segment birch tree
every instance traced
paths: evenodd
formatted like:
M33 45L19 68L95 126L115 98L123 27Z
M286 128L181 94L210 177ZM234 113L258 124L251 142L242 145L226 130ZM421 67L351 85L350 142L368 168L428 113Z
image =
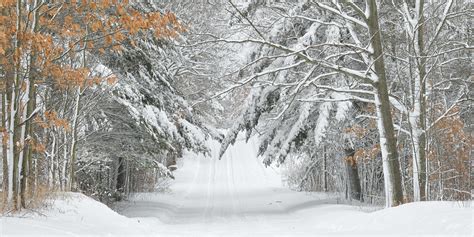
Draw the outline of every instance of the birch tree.
M462 29L449 33L451 36L445 35L451 22L465 19L469 13L459 8L464 3L451 1L437 1L427 2L423 0L418 0L413 2L400 1L396 8L403 19L404 26L403 31L406 35L406 48L396 56L404 55L405 59L397 61L402 64L407 64L408 74L399 74L409 77L404 81L410 85L410 89L406 91L408 99L401 108L401 112L406 114L408 118L408 128L412 145L413 183L413 201L427 200L427 183L428 168L426 158L428 149L427 144L429 131L434 123L441 120L447 115L452 113L451 109L465 101L466 91L466 86L461 83L456 85L459 92L452 101L451 108L447 108L443 113L437 115L433 118L429 118L429 101L437 101L433 95L434 91L441 90L439 77L436 68L442 68L453 63L462 63L467 59L462 51L467 51L470 47L462 34ZM460 81L467 79L461 76ZM427 85L433 85L429 89Z

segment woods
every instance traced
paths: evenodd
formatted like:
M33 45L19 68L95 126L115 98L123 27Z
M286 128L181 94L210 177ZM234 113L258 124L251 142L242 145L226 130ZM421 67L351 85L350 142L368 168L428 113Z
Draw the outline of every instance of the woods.
M27 1L1 1L0 35L2 108L2 158L3 170L2 189L4 210L25 208L46 190L66 190L97 191L96 187L88 187L87 180L99 173L103 176L116 176L117 186L108 185L112 191L117 190L123 194L125 181L132 190L143 189L136 186L137 181L128 181L136 169L146 169L148 174L144 178L170 175L164 157L152 156L147 163L145 155L134 161L127 157L125 178L124 161L119 154L106 153L107 160L103 158L84 164L84 154L97 156L104 149L94 150L93 145L87 146L89 137L106 130L112 132L111 126L117 126L123 122L115 123L110 121L120 115L129 117L129 126L143 127L145 133L137 135L124 135L129 141L150 139L155 143L160 143L160 137L167 136L166 132L159 134L150 127L148 133L151 138L146 138L147 121L133 120L125 102L121 103L122 109L118 114L104 114L107 103L117 104L120 96L114 97L113 93L120 93L119 77L130 77L134 74L145 75L137 68L124 69L114 68L113 61L106 61L111 57L123 57L141 49L145 41L152 40L156 43L174 38L185 30L172 13L159 11L126 1L66 1L52 2L43 0ZM166 80L150 70L152 80ZM110 193L89 193L101 197L110 196ZM171 153L179 154L179 145L173 147ZM108 172L117 163L118 171ZM100 171L94 171L95 162L100 167ZM158 100L154 103L149 101L150 106L158 106ZM163 153L171 149L165 148L158 151ZM150 154L150 149L137 149L141 150ZM173 139L169 140L162 144L171 143ZM129 143L129 147L138 146ZM170 88L169 93L176 93ZM118 146L126 145L118 142ZM101 178L95 181L103 182Z
M447 187L438 185L439 172L448 171L437 165L433 158L427 159L428 154L441 145L436 130L436 123L456 118L461 121L472 114L471 95L472 79L469 56L472 48L469 44L469 31L465 27L473 11L463 8L469 3L449 1L405 1L381 2L369 1L306 1L295 3L255 1L251 4L241 4L242 24L246 20L262 23L260 28L253 25L246 26L250 36L237 39L224 38L217 34L210 34L205 42L211 44L243 44L253 50L246 65L241 67L238 75L247 75L220 93L214 94L215 99L240 87L252 87L246 100L250 101L239 120L228 133L221 151L221 156L228 146L234 142L239 130L247 130L247 137L256 132L263 137L261 154L267 164L297 165L302 170L290 170L288 176L300 188L314 190L313 184L308 186L296 181L292 176L301 174L304 182L323 175L322 181L317 181L321 187L326 187L327 172L335 174L333 191L343 192L349 188L354 189L354 182L359 183L351 168L341 173L337 171L339 164L328 171L326 161L328 152L325 148L330 145L329 157L346 156L343 160L352 162L362 172L362 176L379 174L373 172L366 174L364 158L368 152L375 159L382 159L383 180L386 206L395 206L410 201L450 199L455 196L469 199L469 184L457 192ZM461 157L445 156L434 159L446 159L463 163L460 167L453 169L450 177L461 183L468 182L471 168L468 159ZM472 148L472 131L468 129L461 133L467 136L467 142L460 145L468 155ZM365 194L370 196L382 190L371 185L371 190L364 190ZM378 141L365 139L375 134L369 131L378 131ZM346 149L355 149L355 156L347 155ZM348 144L344 146L331 145L338 141ZM330 136L334 132L342 134L343 138ZM362 187L368 188L364 183L373 181L361 179ZM449 199L442 190L450 189ZM308 150L308 154L301 154L302 149ZM299 160L287 162L287 158Z
M221 0L207 2L102 0L92 1L1 0L0 5L0 67L2 159L2 210L6 212L30 207L46 193L54 191L78 191L108 204L122 200L132 193L165 190L186 151L212 156L208 141L223 142L218 155L221 159L243 131L247 140L258 136L260 163L282 169L282 178L292 190L335 193L346 202L392 207L411 202L434 200L471 200L472 149L474 144L472 113L472 3L468 1L412 0L251 1Z

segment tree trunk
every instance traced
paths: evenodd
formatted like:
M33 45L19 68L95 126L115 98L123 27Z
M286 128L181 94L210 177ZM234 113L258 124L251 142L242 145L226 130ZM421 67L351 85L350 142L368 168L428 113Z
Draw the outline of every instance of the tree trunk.
M376 74L376 82L374 83L376 108L378 120L378 126L380 143L382 154L385 182L386 206L396 206L403 203L403 191L401 185L401 177L398 157L397 144L395 135L387 85L387 79L386 77L383 48L378 19L377 0L368 0L367 5L369 13L368 22L369 32L372 40L371 44L374 52L373 57L374 63L373 67Z
M13 160L13 165L12 170L13 168L12 187L13 209L16 210L18 209L19 187L20 183L19 182L19 162L21 145L19 144L20 140L20 136L21 136L19 127L20 121L19 102L20 104L19 98L16 94L20 92L15 87L15 91L12 96L11 115L10 117L13 122L11 124L11 133L13 133L10 139L10 147ZM17 77L19 84L19 74Z
M29 59L29 65L28 77L29 81L28 90L28 99L26 111L26 115L24 119L28 119L25 122L25 132L26 141L24 145L23 153L23 157L21 187L21 204L23 208L26 208L26 199L27 185L30 190L33 183L31 177L32 175L32 164L31 160L32 156L32 150L31 143L33 135L33 125L32 120L34 111L36 107L36 100L35 69L35 65L36 59L35 52L32 52ZM31 29L32 33L36 33L38 26L38 13L39 9L36 7L39 5L39 1L35 0L34 3L33 9L35 9L32 14L33 18L32 23L33 24Z
M359 200L360 202L361 198L361 186L360 181L357 164L354 158L355 150L351 148L347 148L346 150L345 148L345 155L346 155L344 164L345 164L348 176L349 191L351 199Z
M328 183L327 174L327 158L326 145L324 145L323 150L323 182L323 191L326 192L328 191L328 186L327 181Z
M54 183L54 163L56 152L56 137L54 133L55 132L51 132L52 138L51 150L49 160L49 174L48 178L49 182L48 181L49 187L49 189L53 189Z
M61 190L64 191L67 189L68 181L67 175L68 165L68 151L67 146L63 146L62 148L63 154L63 161L61 169L60 186ZM63 138L64 140L63 144L67 144L67 137L68 139L67 133L66 131L62 131Z
M74 110L72 125L72 133L70 153L70 159L69 180L69 184L68 188L70 192L74 188L74 184L76 155L77 135L77 131L79 111L80 101L82 93L81 90L81 86L78 86L77 91ZM84 44L84 46L82 49L82 56L81 65L84 69L87 65L86 64L86 50L87 44ZM86 25L86 34L87 36L88 31ZM85 39L83 40L87 40L86 36Z
M127 172L126 168L125 159L121 157L119 157L119 163L117 172L116 189L119 194L122 195L125 193L126 182L127 176Z
M80 99L81 95L81 91L80 86L77 90L77 96L76 98L74 110L74 114L72 126L72 134L71 143L70 154L71 152L70 159L69 171L68 190L72 191L74 187L74 183L75 171L76 153L77 133L77 123L79 112Z
M414 105L410 123L412 127L413 145L413 166L414 194L414 201L426 200L426 155L425 151L426 145L426 138L425 134L426 130L426 100L425 96L426 92L426 57L424 41L424 0L419 0L416 2L417 18L416 32L414 32L415 42L415 55L417 55L416 62L417 74L415 78L413 100L414 98Z
M6 140L7 118L7 105L6 101L7 95L6 93L2 93L2 128L5 129L2 133L2 151L3 178L2 182L3 182L2 186L3 194L3 206L6 207L8 202L9 196L9 189L10 191L9 183L8 158L7 151L8 141Z
M21 162L19 171L20 171L20 202L21 207L24 208L26 207L26 189L27 181L26 183L27 177L27 162L25 149L18 150L19 154L19 162ZM20 144L26 144L26 137L27 127L26 125L22 125L20 131L21 132L20 137ZM23 116L24 119L27 118L27 109L24 109Z

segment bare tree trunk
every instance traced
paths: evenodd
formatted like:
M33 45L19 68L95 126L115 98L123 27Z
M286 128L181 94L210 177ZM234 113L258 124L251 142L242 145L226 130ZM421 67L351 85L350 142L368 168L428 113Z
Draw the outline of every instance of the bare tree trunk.
M21 136L19 127L20 121L19 100L19 96L16 94L20 92L15 87L16 92L12 96L11 115L10 117L12 121L11 127L13 135L10 141L11 146L10 147L13 160L13 177L12 177L13 209L16 210L18 209L19 187L20 183L19 182L19 161L20 151L21 147L19 143L20 137ZM17 81L19 84L19 74L17 77Z
M384 167L386 202L386 206L396 206L403 203L403 191L401 185L401 178L397 147L397 142L395 135L387 85L387 81L385 69L384 56L378 18L377 1L375 0L367 0L368 14L369 12L368 21L369 32L372 40L371 44L374 52L373 57L375 61L373 66L376 73L377 79L374 85L376 95L375 96L376 106L378 121L378 127Z
M6 136L6 131L2 134L2 155L3 159L2 163L3 167L3 181L2 179L3 185L2 184L3 194L3 206L5 207L7 206L10 187L9 186L9 178L8 161L7 148L8 144ZM2 128L6 130L7 129L7 102L6 104L7 98L7 93L2 93Z
M48 182L50 190L51 189L53 189L54 183L54 162L56 154L56 137L53 131L52 134L52 141L51 150L49 158L49 174L48 178L49 182Z
M417 65L418 73L415 84L417 88L415 100L417 100L415 108L416 112L418 115L415 122L417 129L415 141L417 141L415 150L417 157L418 175L413 177L419 180L419 200L423 201L426 200L426 151L425 153L426 145L426 70L426 57L424 37L424 26L425 22L424 11L424 0L417 0L418 16L418 23L419 21L417 32L417 49L419 57Z
M323 148L323 180L323 188L324 192L326 192L328 191L327 178L327 160L326 143Z
M65 191L67 188L68 183L67 176L68 158L68 153L67 146L63 146L63 163L61 169L61 176L60 180L61 186L60 184L61 190ZM67 135L66 131L63 131L63 134L64 144L67 144Z
M13 92L11 100L10 113L10 121L11 125L10 127L12 135L10 142L11 146L10 147L13 160L12 194L13 202L13 209L16 210L18 209L19 180L19 159L21 144L19 144L20 132L19 126L20 122L20 88L21 80L20 71L21 63L20 40L22 9L22 0L17 0L16 9L17 18L16 21L16 35L14 48L15 50L15 55L16 59L14 73L14 87L12 90Z
M74 183L75 171L76 153L77 133L77 121L79 113L79 107L80 103L81 91L80 86L77 90L77 95L75 103L72 127L72 136L71 140L70 157L69 173L68 188L69 191L72 191L74 187Z
M351 148L346 148L345 151L346 159L344 163L345 163L346 168L348 176L348 178L347 182L349 187L349 191L351 199L359 200L360 202L361 198L361 186L360 181L357 164L353 158L354 154L355 154L355 150Z
M116 187L117 196L121 199L124 194L125 196L126 191L127 171L126 166L126 162L124 158L120 157L118 157L119 161L117 172L116 183Z
M28 100L27 104L25 122L24 120L26 143L25 141L23 152L23 161L21 173L22 174L21 183L21 190L20 194L22 207L26 209L26 199L27 185L31 186L33 183L31 177L30 179L32 168L31 169L32 148L30 144L33 134L33 126L32 119L34 111L36 106L35 69L34 70L36 57L35 52L31 52L29 60L29 65L28 77L29 81L28 90ZM39 1L35 0L34 3L33 9L35 9L32 15L33 19L31 31L34 33L37 31L38 21L38 10Z
M2 182L3 182L2 186L3 194L3 207L6 208L9 200L10 189L9 180L9 172L8 167L9 165L7 152L8 144L7 135L8 135L7 131L8 127L7 121L8 117L8 103L7 103L9 96L10 80L9 70L6 70L4 79L5 79L4 87L5 87L1 94L2 98L1 97L2 102L1 106L2 106L1 110L2 114L1 122L2 134L2 139L0 142L2 142L2 152L3 178ZM6 9L0 9L1 16L8 16Z
M22 208L26 208L26 200L27 170L28 169L27 165L28 163L26 157L26 153L24 148L23 148L19 151L19 162L21 162L19 170L20 172L20 181L19 179L20 187L20 204ZM22 125L20 131L20 144L26 144L26 137L27 127L26 125ZM27 114L27 109L24 109L23 116L24 114L23 118L27 118L28 112Z
M76 158L77 154L76 155L77 146L76 148L77 142L77 131L78 121L80 102L82 94L81 87L79 86L78 85L76 99L75 101L73 118L72 125L72 133L70 153L69 179L69 183L68 190L72 191L74 187L75 167ZM86 50L87 44L84 44L84 46L82 50L82 58L81 65L84 69L86 66ZM88 33L87 26L86 27L86 34ZM87 37L84 39L87 40Z

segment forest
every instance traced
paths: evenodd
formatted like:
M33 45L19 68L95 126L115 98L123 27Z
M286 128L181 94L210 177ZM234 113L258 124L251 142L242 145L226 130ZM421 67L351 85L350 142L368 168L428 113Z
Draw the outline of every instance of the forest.
M466 0L219 0L197 1L148 0L0 0L0 131L1 137L0 216L40 209L54 194L78 192L113 208L134 198L139 193L170 193L184 177L195 175L192 183L187 183L187 195L197 189L200 175L211 173L223 180L235 178L237 166L242 164L242 174L261 179L259 167L277 170L280 185L291 192L328 195L339 204L370 207L390 208L416 202L471 202L474 136L472 53L473 2ZM216 215L221 199L209 194L207 190L205 217ZM234 202L240 186L230 181L221 188L230 190ZM206 180L206 184L217 188L221 183ZM188 157L201 157L203 164ZM261 182L247 178L246 183ZM219 173L225 166L228 173Z

